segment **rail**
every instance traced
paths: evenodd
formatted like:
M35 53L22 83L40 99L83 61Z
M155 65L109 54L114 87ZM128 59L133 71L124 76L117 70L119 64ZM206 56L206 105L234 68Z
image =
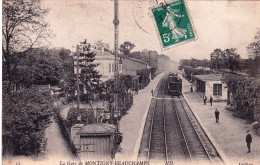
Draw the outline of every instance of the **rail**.
M163 127L164 137L165 153L165 157L166 161L168 161L167 146L166 137L165 124L164 103L164 93L166 84L165 80L166 82L165 77L167 76L163 77L164 78L163 82L160 83L164 83L163 88L163 92L162 96L163 94L162 101L162 109L163 115L162 113L163 117ZM150 129L149 144L148 152L147 161L151 160L150 159L151 147L152 140L152 136L154 125L155 112L156 108L157 100L155 100L155 103L153 109L152 120ZM160 87L159 88L160 90Z
M186 111L184 107L182 102L180 100L180 103L182 106L186 115L189 120L189 121L191 124L199 140L202 145L204 150L207 155L207 156L212 164L212 162L213 162L210 155L209 154L204 144L201 139L201 138L199 134L195 128L195 127L189 116ZM180 99L180 95L178 98Z
M187 140L183 130L182 125L181 125L179 116L177 112L177 108L174 104L173 107L175 107L176 110L175 111L178 121L182 134L184 138L185 144L187 148L189 155L189 157L192 163L193 163L192 156L191 158L191 153L189 147L187 143ZM173 101L173 98L172 99Z

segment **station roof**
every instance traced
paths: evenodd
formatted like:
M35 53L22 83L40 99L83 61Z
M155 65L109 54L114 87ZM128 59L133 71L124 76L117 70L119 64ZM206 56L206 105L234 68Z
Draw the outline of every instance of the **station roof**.
M94 123L92 124L86 125L81 128L82 129L78 131L77 134L81 136L91 136L108 135L112 135L116 130L116 129L115 125L111 124L99 123Z
M194 75L195 78L202 81L221 81L222 77L221 75L211 74L207 74L209 75Z

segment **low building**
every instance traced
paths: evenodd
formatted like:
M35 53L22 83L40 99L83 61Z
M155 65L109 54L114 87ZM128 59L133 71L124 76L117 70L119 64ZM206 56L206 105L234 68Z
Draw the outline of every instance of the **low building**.
M205 96L208 98L208 101L211 95L213 99L213 101L227 100L227 90L226 85L221 81L223 76L214 74L210 74L208 75L195 75L193 76L195 81L195 92L198 92L202 97Z
M81 128L82 129L77 132L77 136L78 134L80 138L80 147L79 156L81 160L111 160L111 156L114 148L114 144L116 129L115 125L110 124L98 123L94 123L92 124L86 125Z
M137 71L140 70L146 69L150 69L150 68L149 64L140 60L133 58L125 58L123 59L122 60L122 75L126 75L137 76Z

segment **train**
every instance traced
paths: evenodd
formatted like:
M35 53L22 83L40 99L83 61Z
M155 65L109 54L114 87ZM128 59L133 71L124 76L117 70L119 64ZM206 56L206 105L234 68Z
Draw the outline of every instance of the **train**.
M176 75L172 73L171 72L168 76L168 94L172 96L178 96L182 95L182 79L181 79Z

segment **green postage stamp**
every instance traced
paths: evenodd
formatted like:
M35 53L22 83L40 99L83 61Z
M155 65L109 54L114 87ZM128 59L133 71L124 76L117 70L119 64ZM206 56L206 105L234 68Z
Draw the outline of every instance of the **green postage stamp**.
M167 49L167 48L187 42L196 39L196 35L190 18L186 4L183 0L174 0L174 1L163 4L159 6L153 7L151 9L153 16L155 24L157 27L158 33L162 46L163 49Z

